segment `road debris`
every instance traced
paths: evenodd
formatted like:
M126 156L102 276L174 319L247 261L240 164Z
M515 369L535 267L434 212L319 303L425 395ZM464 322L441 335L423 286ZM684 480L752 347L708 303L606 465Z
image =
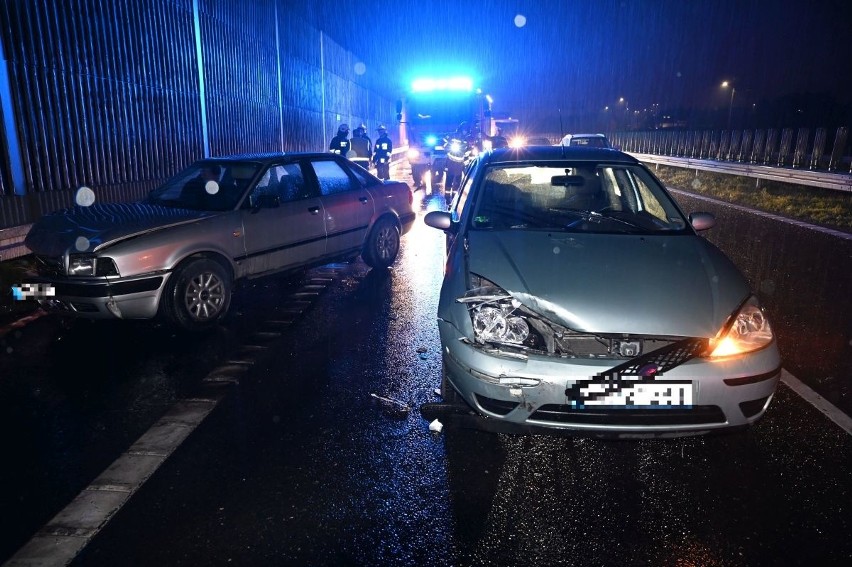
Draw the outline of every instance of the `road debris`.
M389 403L397 405L397 409L401 409L408 412L411 408L407 403L391 398L378 395L374 393L369 394L374 398Z

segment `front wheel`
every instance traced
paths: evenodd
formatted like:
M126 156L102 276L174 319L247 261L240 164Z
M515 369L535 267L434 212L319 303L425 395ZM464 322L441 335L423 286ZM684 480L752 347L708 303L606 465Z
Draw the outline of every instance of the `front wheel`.
M395 261L400 245L400 235L399 230L395 224L389 219L385 218L377 221L369 235L362 251L362 257L366 264L372 267L387 268Z
M218 262L208 259L200 258L191 261L180 269L171 277L163 298L163 310L166 317L180 328L191 331L205 330L217 324L227 313L231 301L232 284L228 271Z

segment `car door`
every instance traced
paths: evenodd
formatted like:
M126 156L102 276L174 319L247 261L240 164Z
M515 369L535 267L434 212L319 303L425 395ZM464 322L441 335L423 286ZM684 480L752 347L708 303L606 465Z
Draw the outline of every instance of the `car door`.
M374 202L372 196L365 186L350 170L343 160L338 161L331 156L310 158L310 164L317 179L323 208L327 243L326 254L331 255L360 250L366 236L374 210Z
M245 275L256 275L308 264L323 257L326 252L326 236L322 203L319 198L319 191L312 176L304 174L304 164L294 161L271 165L261 177L244 202L241 211L245 239L246 253L243 264Z

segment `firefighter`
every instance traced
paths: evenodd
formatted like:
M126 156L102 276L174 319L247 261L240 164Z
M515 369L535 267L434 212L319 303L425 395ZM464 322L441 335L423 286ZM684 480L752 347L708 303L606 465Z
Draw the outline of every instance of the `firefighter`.
M378 177L385 180L390 179L389 170L391 155L393 147L391 139L387 136L387 130L384 125L380 125L377 129L379 136L375 141L373 161L376 166Z
M353 154L350 159L368 170L372 159L373 152L372 143L366 132L366 126L362 124L355 129L350 143Z
M350 141L348 140L349 128L348 124L342 123L339 127L336 135L332 138L329 149L332 153L340 154L346 157L350 149Z

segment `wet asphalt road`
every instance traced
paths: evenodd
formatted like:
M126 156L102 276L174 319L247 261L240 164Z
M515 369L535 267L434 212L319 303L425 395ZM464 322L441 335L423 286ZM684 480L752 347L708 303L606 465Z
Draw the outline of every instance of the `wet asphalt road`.
M201 379L239 359L242 371L220 386L223 400L75 559L77 565L848 565L852 560L852 438L782 384L763 421L744 434L672 440L625 441L498 435L460 429L433 433L415 408L436 398L441 366L435 315L444 236L420 223L404 240L400 258L391 271L372 271L359 262L312 271L306 280L260 279L237 293L238 313L213 336L177 336L151 325L61 325L52 317L43 317L6 342L14 348L0 359L3 443L9 457L1 475L0 558L8 557L149 427L175 400L197 395ZM370 394L401 401L413 409L405 411ZM427 199L423 207L441 207L440 199Z

